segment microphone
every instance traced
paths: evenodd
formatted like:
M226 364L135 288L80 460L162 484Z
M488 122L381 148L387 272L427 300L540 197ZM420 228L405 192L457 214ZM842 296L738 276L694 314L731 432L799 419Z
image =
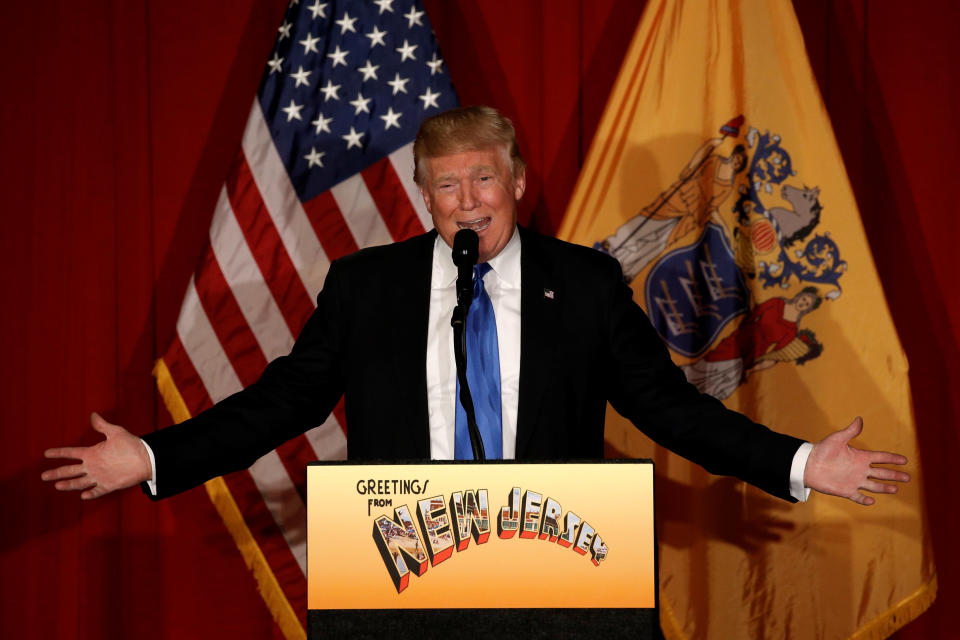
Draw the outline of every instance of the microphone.
M468 229L461 229L454 236L452 259L458 270L456 289L457 305L463 308L465 313L472 301L473 277L473 267L478 262L479 246L479 237L475 231Z
M475 411L467 377L467 348L465 330L465 323L472 300L473 288L473 267L478 262L479 246L479 236L471 229L462 229L454 235L453 250L453 261L458 270L458 274L456 286L457 304L453 311L451 322L454 336L454 351L457 376L460 386L460 402L463 407L467 420L467 427L474 459L478 461L485 461L484 446L476 420Z

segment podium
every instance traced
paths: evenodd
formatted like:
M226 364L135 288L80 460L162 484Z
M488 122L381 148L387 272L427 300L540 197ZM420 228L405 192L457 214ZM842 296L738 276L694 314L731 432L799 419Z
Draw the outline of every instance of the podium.
M307 469L307 520L308 638L349 637L498 638L519 633L519 637L657 638L657 574L654 525L653 464L647 460L612 460L595 462L519 463L513 461L358 464L342 462L312 462Z

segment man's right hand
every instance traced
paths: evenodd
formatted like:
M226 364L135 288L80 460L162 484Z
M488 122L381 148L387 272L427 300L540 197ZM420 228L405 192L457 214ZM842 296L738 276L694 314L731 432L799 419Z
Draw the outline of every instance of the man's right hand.
M65 447L48 449L44 453L46 458L70 459L79 460L80 464L69 464L43 472L41 479L45 481L55 481L55 489L62 491L82 490L80 497L85 500L101 497L113 491L130 487L151 479L152 469L149 456L141 440L120 426L109 423L96 413L90 417L93 428L105 436L106 440L89 447Z

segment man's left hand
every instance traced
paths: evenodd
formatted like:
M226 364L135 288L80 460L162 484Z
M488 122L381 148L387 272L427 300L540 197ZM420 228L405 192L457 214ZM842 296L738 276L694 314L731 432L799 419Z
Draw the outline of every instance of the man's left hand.
M814 445L807 461L804 473L804 484L819 492L846 498L865 506L874 505L875 499L861 491L892 494L898 492L898 486L888 482L909 482L910 476L903 471L871 466L875 464L907 464L907 458L901 455L887 452L863 450L850 446L849 442L861 433L863 425L861 417L857 417L848 427L833 433Z

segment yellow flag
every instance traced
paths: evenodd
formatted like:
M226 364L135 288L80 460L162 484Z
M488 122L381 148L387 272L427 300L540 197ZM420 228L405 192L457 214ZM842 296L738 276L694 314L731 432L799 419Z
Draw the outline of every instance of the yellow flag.
M804 48L801 32L789 1L750 0L650 0L625 60L558 235L609 253L620 261L638 299L690 382L757 421L814 442L861 414L865 427L855 446L907 454L913 479L897 496L881 496L871 508L816 494L805 504L791 505L731 479L716 477L654 445L610 409L606 426L609 453L656 460L662 627L668 638L883 638L921 613L935 598L936 578L923 509L921 479L905 357L898 342L839 151Z

